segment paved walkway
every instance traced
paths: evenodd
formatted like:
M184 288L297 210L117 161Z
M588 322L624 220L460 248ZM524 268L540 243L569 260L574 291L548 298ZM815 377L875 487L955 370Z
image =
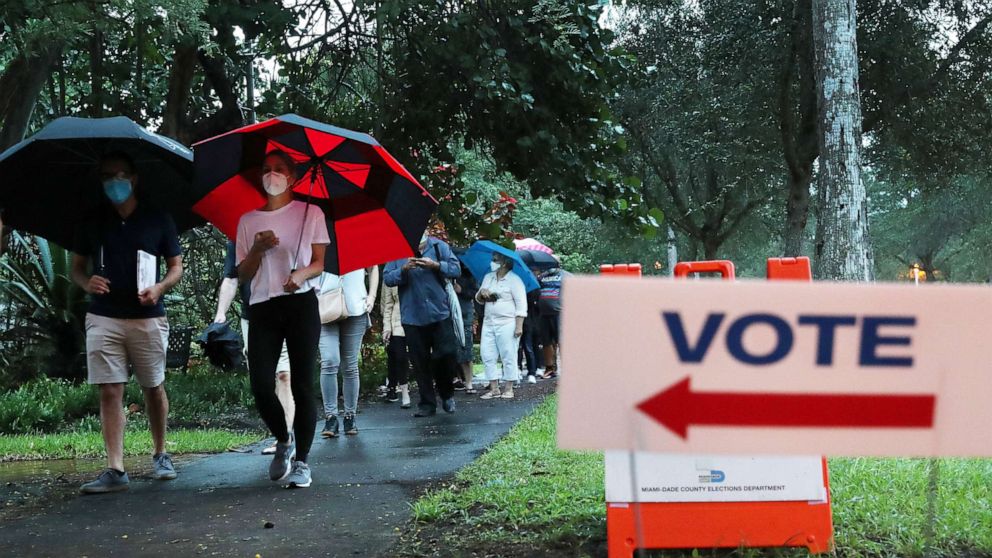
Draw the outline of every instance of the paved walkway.
M412 411L382 403L365 405L358 418L359 436L327 440L317 438L310 456L315 481L310 489L286 490L267 479L268 456L259 455L260 444L250 453L229 453L206 458L179 468L179 479L169 482L133 478L129 492L108 495L79 497L41 515L5 523L0 531L0 548L8 556L129 556L245 556L250 557L383 556L398 539L399 529L409 517L409 504L423 486L448 476L469 463L531 411L541 398L488 402L458 394L458 413L414 420ZM550 381L520 390L550 391Z

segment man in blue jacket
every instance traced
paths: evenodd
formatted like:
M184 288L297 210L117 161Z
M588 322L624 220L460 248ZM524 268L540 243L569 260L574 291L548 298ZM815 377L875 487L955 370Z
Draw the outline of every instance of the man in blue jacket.
M418 383L420 399L415 417L428 417L436 414L439 394L444 411L451 413L455 412L453 377L456 366L455 360L459 345L454 332L449 299L443 282L458 277L461 272L460 262L444 241L424 235L419 243L422 257L397 260L386 264L383 276L385 285L398 287L400 300L401 322L405 332L409 355Z

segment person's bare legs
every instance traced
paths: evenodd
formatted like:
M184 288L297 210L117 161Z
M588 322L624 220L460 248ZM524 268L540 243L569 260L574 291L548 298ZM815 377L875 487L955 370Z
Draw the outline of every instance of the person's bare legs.
M288 430L292 430L295 417L295 404L291 390L290 377L290 371L281 371L277 373L277 380L275 389L277 397L282 405L285 413Z
M471 362L465 362L461 364L463 376L463 382L467 389L472 389L474 375L473 366Z
M155 455L166 452L165 443L169 407L169 403L165 388L164 383L152 388L143 388L144 398L154 449L153 455Z
M114 384L100 384L100 415L102 432L107 458L108 467L120 471L124 471L123 456L123 436L126 419L123 410L123 396L126 384L116 383Z

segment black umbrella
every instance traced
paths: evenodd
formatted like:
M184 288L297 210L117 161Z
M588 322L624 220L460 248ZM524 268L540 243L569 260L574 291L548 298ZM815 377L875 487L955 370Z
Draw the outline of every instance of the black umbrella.
M241 366L243 357L241 336L230 328L226 323L213 323L195 340L200 345L211 364L223 370L231 370Z
M64 117L55 120L39 132L0 154L0 208L4 209L4 222L13 228L38 235L67 248L73 249L76 228L84 221L90 219L109 204L102 191L96 169L99 159L107 153L121 150L134 160L138 177L136 194L141 202L166 210L171 214L180 232L201 224L203 220L192 212L192 151L171 139L152 133L125 117L95 119Z
M529 268L541 270L553 269L560 266L559 262L550 254L541 251L529 250L517 250L517 252Z

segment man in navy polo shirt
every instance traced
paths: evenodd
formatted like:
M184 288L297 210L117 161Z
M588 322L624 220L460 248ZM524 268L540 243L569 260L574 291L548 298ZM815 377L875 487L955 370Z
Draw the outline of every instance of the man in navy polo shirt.
M116 152L105 155L99 163L98 172L104 193L113 206L103 216L80 229L72 264L73 280L91 296L86 325L88 383L99 385L102 434L107 452L108 467L97 479L81 486L83 493L103 493L127 490L129 481L123 465L123 437L125 421L122 405L125 388L131 369L142 388L154 446L152 477L163 480L175 479L176 474L171 458L165 451L165 442L168 402L164 386L166 353L169 329L162 298L181 278L184 271L176 227L167 214L139 204L133 192L138 180L133 162L127 154ZM138 291L139 261L154 257L154 278L148 277L149 286ZM168 271L163 280L158 277L158 258L165 258Z

